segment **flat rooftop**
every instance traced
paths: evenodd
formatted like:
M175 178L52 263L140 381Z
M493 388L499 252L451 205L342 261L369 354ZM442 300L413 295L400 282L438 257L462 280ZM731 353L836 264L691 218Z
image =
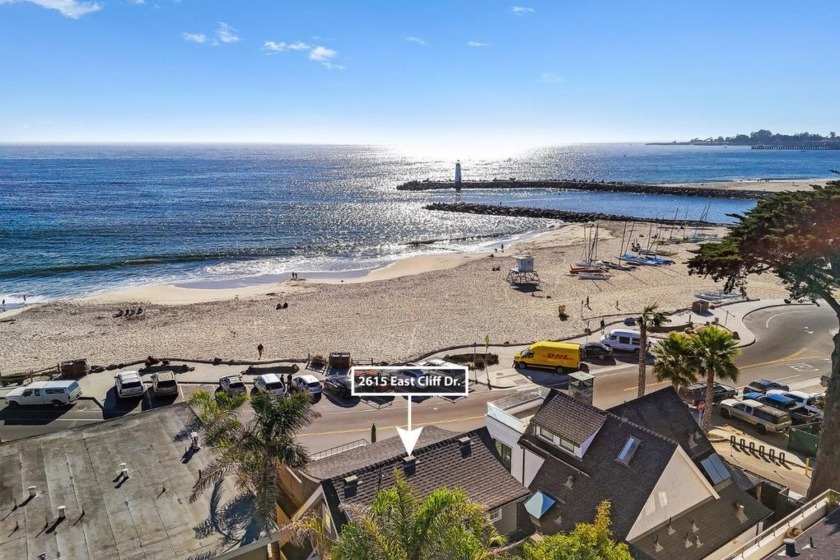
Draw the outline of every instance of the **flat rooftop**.
M246 551L259 546L262 537L259 527L250 514L252 510L250 496L240 493L229 480L207 491L192 504L189 498L200 469L205 469L215 456L208 446L193 454L187 451L193 430L203 436L201 425L189 407L182 403L78 428L0 444L0 555L4 558L37 558L44 553L46 559L136 559L209 558ZM121 463L127 463L129 479L119 477ZM65 506L66 519L60 520L58 506ZM37 486L37 496L29 498L29 486Z

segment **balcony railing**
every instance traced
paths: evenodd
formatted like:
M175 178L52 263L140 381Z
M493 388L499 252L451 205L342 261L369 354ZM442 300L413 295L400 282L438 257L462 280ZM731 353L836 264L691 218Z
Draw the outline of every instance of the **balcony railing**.
M487 416L488 416L515 430L520 433L524 433L525 429L527 428L528 422L517 415L522 413L532 408L536 408L546 397L550 390L542 387L521 391L509 396L487 403Z

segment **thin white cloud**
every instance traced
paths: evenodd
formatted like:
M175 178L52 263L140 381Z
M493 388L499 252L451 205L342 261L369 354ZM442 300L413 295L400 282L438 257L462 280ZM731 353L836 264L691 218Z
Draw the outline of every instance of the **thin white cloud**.
M480 48L489 46L489 43L480 42L474 41L468 41L467 44L468 47L476 48Z
M425 46L426 44L425 40L421 38L413 36L407 36L403 39L407 42Z
M225 22L219 22L219 26L216 31L216 37L219 42L228 44L230 43L234 43L240 40L240 36L238 35L238 31Z
M0 4L8 4L26 1L44 8L51 9L58 11L63 15L70 18L77 19L83 15L101 10L104 6L98 2L71 0L0 0Z
M314 61L321 62L325 62L330 60L334 58L338 54L335 50L322 46L316 46L310 51L309 55L309 59Z
M291 44L285 42L265 41L263 46L264 50L275 52L281 52L289 50L294 51L305 50L309 50L313 47L305 43L299 41Z
M562 76L554 72L547 71L540 74L539 81L545 83L560 83L566 80Z
M129 0L130 3L137 5L142 5L146 4L146 1L144 0Z
M524 15L530 13L534 13L535 11L533 8L520 6L515 6L512 8L512 12L516 15Z
M292 43L272 41L266 40L263 45L263 50L268 54L274 54L287 51L308 51L308 59L317 62L329 70L342 70L346 67L334 63L333 59L337 57L338 53L336 50L326 47L318 45L312 46L306 43L299 41Z
M183 40L190 42L193 42L202 44L207 41L207 35L200 33L195 33L183 32L182 35Z

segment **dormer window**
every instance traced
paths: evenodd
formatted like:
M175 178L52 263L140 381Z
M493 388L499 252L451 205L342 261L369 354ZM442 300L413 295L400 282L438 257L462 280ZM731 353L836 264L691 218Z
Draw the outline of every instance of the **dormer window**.
M576 445L572 442L562 438L550 431L540 426L537 426L536 434L542 439L549 442L558 447L573 454L575 453Z
M616 459L619 462L628 466L633 457L641 442L637 439L633 437L629 437L626 442Z

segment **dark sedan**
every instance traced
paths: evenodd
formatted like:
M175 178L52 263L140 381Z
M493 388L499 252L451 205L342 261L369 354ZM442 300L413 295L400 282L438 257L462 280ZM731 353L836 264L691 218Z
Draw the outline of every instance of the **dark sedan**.
M596 342L581 344L581 359L583 360L596 358L600 360L603 360L613 355L613 351L611 347Z
M678 393L682 400L690 404L696 405L701 402L705 402L706 398L706 385L702 383L697 383L691 385L679 388ZM713 387L713 401L716 403L726 399L736 397L738 392L736 388L718 383L715 383Z
M350 378L342 376L338 376L334 377L328 377L324 382L323 389L343 399L348 399L352 398L352 382Z

